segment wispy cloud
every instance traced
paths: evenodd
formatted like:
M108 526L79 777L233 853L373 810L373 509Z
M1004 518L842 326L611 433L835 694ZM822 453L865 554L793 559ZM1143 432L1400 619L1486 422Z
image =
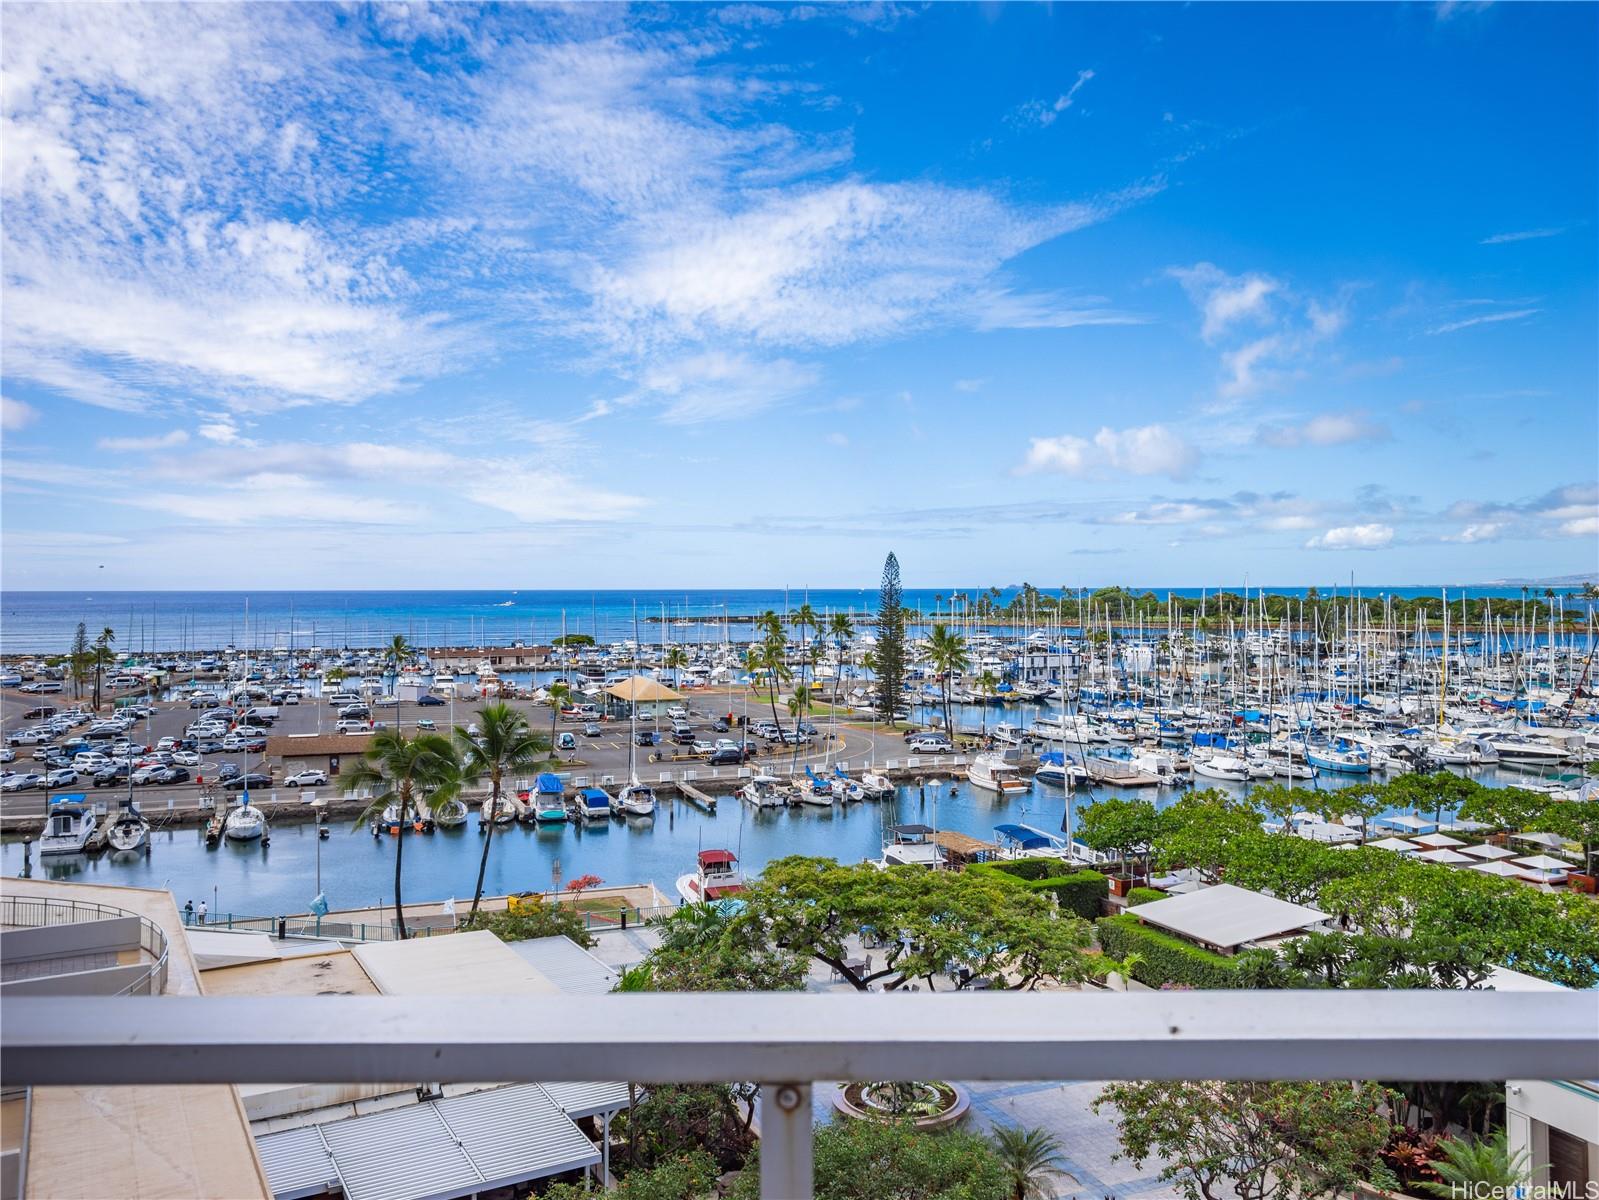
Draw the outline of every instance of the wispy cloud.
M1379 523L1368 523L1359 525L1335 527L1306 542L1306 548L1330 550L1375 550L1389 545L1394 539L1395 531L1390 525Z
M1494 245L1554 237L1564 234L1568 230L1569 226L1558 226L1495 234L1481 240L1481 245Z
M176 429L165 434L140 437L108 437L97 439L96 446L100 449L115 452L135 452L168 449L187 443L190 435L184 430Z
M1164 425L1154 424L1120 430L1103 427L1090 439L1072 435L1032 438L1024 461L1018 469L1022 472L1054 472L1080 478L1114 471L1139 476L1164 475L1178 480L1189 474L1198 460L1198 451L1181 436Z
M1257 439L1264 445L1281 448L1301 446L1334 446L1387 440L1392 434L1387 426L1375 420L1364 409L1339 413L1323 413L1297 423L1263 425L1257 432Z
M1484 314L1449 322L1432 328L1429 332L1434 335L1445 334L1480 325L1522 320L1535 315L1543 310L1536 308L1525 308Z
M1060 115L1072 107L1077 94L1096 75L1092 69L1084 69L1079 71L1075 80L1066 92L1062 93L1053 101L1031 100L1019 106L1008 115L1007 122L1017 127L1034 126L1046 128L1054 123Z
M18 432L33 424L38 418L38 411L27 403L0 394L0 429L9 432Z

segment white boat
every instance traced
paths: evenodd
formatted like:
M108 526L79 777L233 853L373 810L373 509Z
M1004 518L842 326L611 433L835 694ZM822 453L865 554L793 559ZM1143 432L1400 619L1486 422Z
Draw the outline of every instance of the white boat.
M1340 742L1333 745L1307 745L1305 753L1306 761L1311 766L1341 774L1369 774L1372 766L1372 757L1370 751L1347 742Z
M894 786L885 776L879 773L869 771L863 773L860 780L860 788L867 799L879 800L892 797L894 793Z
M492 796L483 800L480 811L480 819L482 823L491 823L497 825L506 825L524 818L528 809L515 794L502 794L497 803ZM564 821L564 810L561 817Z
M98 820L93 808L85 802L85 796L70 795L56 798L51 804L48 818L39 845L41 855L69 854L82 852L96 831Z
M835 800L831 787L827 781L813 777L809 777L797 783L797 796L801 804L818 807L831 807Z
M129 851L137 850L146 843L150 828L148 821L143 817L136 803L125 800L117 816L107 829L107 841L112 850Z
M452 828L459 827L465 824L468 818L468 809L466 803L458 798L452 798L443 805L433 816L435 824L442 828Z
M655 815L656 799L653 791L649 786L634 782L623 788L617 798L620 810L625 816L640 817L649 817Z
M1492 747L1498 754L1500 761L1545 764L1561 763L1567 756L1566 750L1545 740L1511 732L1497 732L1484 735L1480 740Z
M942 869L947 866L947 860L942 847L932 840L936 832L932 827L921 824L907 824L887 829L888 840L884 843L881 857L869 862L881 869L899 866L914 866L930 869Z
M744 880L735 855L730 851L723 849L701 850L697 855L696 870L679 877L676 884L679 895L688 903L703 903L736 897L744 889Z
M224 837L237 841L250 841L265 837L267 825L264 815L259 808L246 802L226 815L224 826Z
M1027 731L1018 725L1002 722L995 724L992 728L992 736L998 745L1011 746L1021 746L1027 739Z
M742 800L758 808L786 806L787 794L783 782L776 777L768 775L756 775L738 790L738 794Z
M386 806L381 815L378 823L385 832L399 832L402 825L399 805L397 803ZM411 819L403 824L417 832L427 831L434 823L431 816L424 811L413 812Z
M1217 753L1206 757L1195 757L1192 762L1195 775L1221 780L1239 782L1247 781L1249 777L1248 765L1245 760L1233 755Z
M968 781L975 786L1005 796L1022 794L1030 790L1031 784L1020 772L1020 754L1012 747L1002 751L978 754L973 759L968 769Z

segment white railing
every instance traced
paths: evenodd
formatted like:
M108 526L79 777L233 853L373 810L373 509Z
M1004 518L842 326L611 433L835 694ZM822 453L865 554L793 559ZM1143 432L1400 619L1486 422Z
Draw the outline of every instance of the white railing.
M0 926L16 928L36 928L78 924L135 917L139 923L139 945L148 957L148 969L121 990L118 995L158 995L164 990L168 976L169 954L168 940L162 927L137 913L93 902L62 898L6 894L0 897Z
M1599 999L1592 993L1228 991L1153 993L740 994L477 997L465 1022L459 997L24 998L8 1002L0 1042L0 1074L12 1085L53 1086L226 1083L525 1082L625 1079L640 1083L754 1081L761 1083L762 1195L790 1200L811 1197L811 1080L1454 1079L1468 1063L1475 1078L1599 1078Z

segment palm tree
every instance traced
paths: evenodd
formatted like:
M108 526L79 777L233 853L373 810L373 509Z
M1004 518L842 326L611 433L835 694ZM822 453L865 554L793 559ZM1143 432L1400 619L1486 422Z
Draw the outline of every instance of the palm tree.
M555 681L548 687L547 691L551 714L550 745L555 745L557 718L562 708L570 703L573 693L569 685L560 681Z
M808 600L790 615L790 624L800 631L801 637L801 687L805 687L805 648L806 644L805 633L806 629L816 629L818 625L818 617Z
M389 645L385 648L384 658L392 667L391 674L397 679L402 667L414 656L414 652L404 635L396 634Z
M787 664L786 639L781 620L774 611L768 610L756 621L756 628L763 633L763 639L753 653L753 662L758 669L766 673L769 697L773 719L781 734L782 728L776 705L776 697L778 684L792 680L792 672Z
M951 713L951 681L954 672L968 670L970 665L964 637L952 632L944 624L935 624L930 633L927 655L941 682L946 732L953 743L955 734Z
M990 1136L993 1148L1001 1163L1012 1200L1039 1200L1051 1194L1049 1176L1065 1169L1062 1145L1055 1136L1040 1128L1026 1129L997 1125Z
M986 742L986 715L988 704L988 698L994 695L1000 680L992 671L984 670L975 681L984 698L982 709L982 736Z
M802 688L797 690L790 696L787 706L791 716L794 720L796 735L791 758L791 767L796 764L800 746L799 727L804 715L811 709L811 699L809 693Z
M1434 1195L1449 1197L1495 1194L1512 1194L1517 1185L1525 1182L1532 1173L1527 1164L1527 1155L1524 1150L1510 1151L1506 1130L1501 1130L1493 1136L1475 1140L1449 1138L1438 1143L1444 1157L1432 1160L1431 1165L1440 1178L1436 1180L1419 1180L1415 1185Z
M677 686L680 682L680 670L688 665L688 657L685 651L680 647L674 646L667 653L663 661L663 665L673 672L673 685Z
M835 675L835 684L833 700L834 709L838 706L839 692L843 677L845 658L845 648L854 637L855 629L849 615L844 612L836 612L829 619L828 632L834 642L838 660Z
M454 730L455 742L461 758L463 779L475 782L485 777L490 780L491 796L489 807L490 819L481 822L484 840L471 911L475 915L480 904L495 823L491 816L498 811L503 779L508 774L532 769L543 761L550 751L550 743L532 731L525 714L504 702L484 705L478 712L479 733L473 734L458 725Z
M339 786L345 793L370 788L374 795L356 820L355 829L378 817L391 805L396 808L401 832L395 837L396 853L394 887L398 939L407 938L403 909L402 886L403 845L407 839L403 831L421 811L436 812L461 789L461 766L453 743L440 734L420 734L412 738L397 730L383 729L374 734L358 763L340 777Z
M114 629L108 626L103 628L93 645L93 660L95 669L93 703L96 710L100 708L102 697L102 677L104 668L115 660L110 648L116 639Z

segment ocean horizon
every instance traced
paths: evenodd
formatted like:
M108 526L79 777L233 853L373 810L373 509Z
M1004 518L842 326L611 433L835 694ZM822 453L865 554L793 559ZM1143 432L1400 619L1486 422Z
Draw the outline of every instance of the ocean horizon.
M643 640L657 640L661 618L703 629L728 617L746 617L770 609L785 613L807 602L820 614L875 612L878 588L628 589L384 589L188 591L6 591L0 594L0 654L64 652L81 621L93 637L109 625L123 651L380 645L399 633L419 647L547 642L563 633L586 634L606 642L633 636L636 621ZM1518 598L1524 585L1356 585L1359 596L1409 598L1426 595ZM946 606L952 594L976 595L989 590L982 586L905 588L905 606L920 613ZM1191 598L1243 590L1243 583L1216 587L1132 586L1129 591ZM1249 585L1249 591L1303 598L1315 585ZM1349 594L1348 583L1316 587L1322 596ZM999 588L1001 604L1020 592L1019 585ZM1542 588L1528 584L1528 594L1541 594Z

